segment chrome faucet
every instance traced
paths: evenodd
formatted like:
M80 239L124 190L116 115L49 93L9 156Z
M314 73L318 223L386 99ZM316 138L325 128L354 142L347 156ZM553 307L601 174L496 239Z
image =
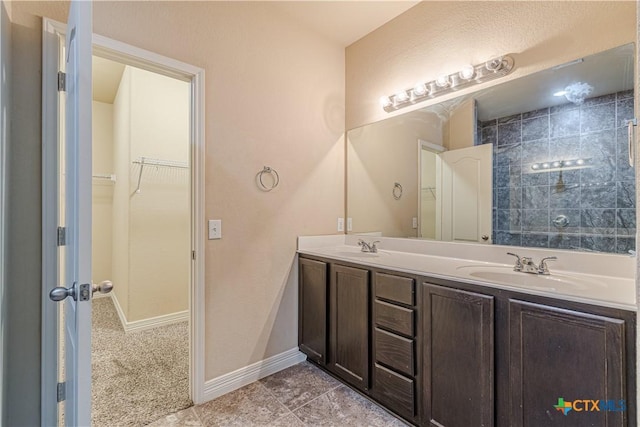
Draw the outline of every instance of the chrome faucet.
M550 273L547 265L547 261L555 260L558 258L554 256L542 258L539 265L536 265L531 257L521 257L514 253L508 253L506 254L516 257L516 263L513 269L514 271L528 273L532 274L549 275Z
M550 261L557 260L557 257L553 256L549 256L551 257L546 257L541 259L539 266L539 274L545 275L549 275L550 273L546 261Z
M379 241L375 241L371 243L368 243L361 239L359 239L357 243L362 248L361 251L364 252L377 253L378 251L376 244L381 242Z

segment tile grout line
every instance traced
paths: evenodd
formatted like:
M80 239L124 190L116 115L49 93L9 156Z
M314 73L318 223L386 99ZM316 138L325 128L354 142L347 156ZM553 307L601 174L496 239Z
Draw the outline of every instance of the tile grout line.
M281 416L275 419L279 419L284 417L288 415L292 415L297 418L291 409L287 407L284 403L279 400L277 396L268 388L263 384L261 380L256 381L260 384L260 385L271 397L288 411L288 414Z
M195 415L196 419L200 425L200 426L205 427L205 425L203 421L200 417L198 413L195 409L196 405L195 404L190 408L192 413Z
M306 406L325 395L339 388L345 386L342 384L338 384L338 385L332 388L310 400L302 405L299 406L292 410L292 412L296 410L300 409Z

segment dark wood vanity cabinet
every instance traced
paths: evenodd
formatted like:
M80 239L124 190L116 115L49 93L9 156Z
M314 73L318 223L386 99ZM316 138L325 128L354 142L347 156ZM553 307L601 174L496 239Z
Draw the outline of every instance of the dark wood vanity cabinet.
M328 319L327 315L328 299L328 285L327 281L328 264L321 261L299 258L299 308L298 339L300 351L306 354L309 359L321 365L325 365L327 356L327 337Z
M509 391L510 401L509 426L540 426L545 425L580 426L618 426L635 425L635 420L628 420L629 413L628 408L620 411L605 410L603 403L612 401L615 407L622 408L620 401L624 401L624 406L636 404L628 400L626 385L627 372L625 342L625 320L510 299L508 303L509 309ZM580 403L566 415L554 408L560 398L567 402L578 400L600 401L599 410L593 410L592 402Z
M330 302L329 306L330 320L330 358L328 366L330 370L347 382L360 389L365 391L369 389L369 301L370 296L369 271L365 269L355 268L342 265L332 264L330 268Z
M384 405L407 419L419 423L419 361L418 357L420 348L417 334L419 329L417 324L418 314L416 303L416 282L415 278L380 272L373 272L374 297L372 303L373 320L372 325L372 384L371 395Z
M422 310L423 314L424 358L423 368L424 372L424 425L438 427L494 426L494 300L492 296L424 283Z
M353 264L334 263L329 259L299 257L300 303L299 335L300 349L313 361L413 424L432 427L636 426L635 327L636 316L634 312L585 304L442 279L417 276ZM560 398L567 402L581 400L600 401L600 411L577 410L593 403L581 403L566 415L554 408Z

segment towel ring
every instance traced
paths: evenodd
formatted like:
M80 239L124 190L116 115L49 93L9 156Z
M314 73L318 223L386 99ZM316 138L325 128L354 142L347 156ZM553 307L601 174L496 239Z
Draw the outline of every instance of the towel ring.
M267 192L271 191L279 185L279 175L276 170L268 166L264 166L262 170L258 172L257 176L258 180L258 185L261 190ZM263 174L269 174L273 176L273 183L270 185L266 185L263 180Z
M403 189L400 183L396 182L395 181L394 186L392 192L394 199L397 200L401 199L403 193Z

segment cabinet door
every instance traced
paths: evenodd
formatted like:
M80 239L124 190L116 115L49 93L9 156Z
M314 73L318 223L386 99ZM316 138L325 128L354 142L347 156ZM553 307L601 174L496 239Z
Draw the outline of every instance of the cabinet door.
M299 349L307 355L309 359L324 365L326 361L327 329L327 263L308 259L299 258Z
M493 297L475 293L426 284L423 290L423 331L425 343L424 350L424 416L426 425L437 427L457 427L494 426L494 304Z
M562 426L626 426L626 411L603 411L604 401L611 401L617 409L622 409L619 401L625 399L624 320L605 317L514 300L509 300L510 351L509 360L510 391L510 426L541 426L545 425ZM573 404L573 409L565 411L556 407L566 403ZM592 402L575 402L579 400L599 401L599 411L594 410Z
M333 371L344 380L363 390L367 390L369 386L369 298L370 294L369 285L369 271L365 270L331 264L331 270L330 307L331 333L330 337L331 355L330 365Z

